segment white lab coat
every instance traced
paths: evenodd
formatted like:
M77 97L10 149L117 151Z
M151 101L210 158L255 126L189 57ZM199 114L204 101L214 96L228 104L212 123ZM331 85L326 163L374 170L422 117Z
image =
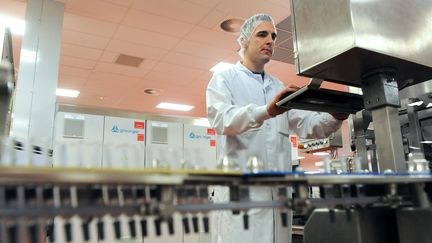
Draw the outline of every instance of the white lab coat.
M207 109L209 122L216 131L218 155L219 160L226 156L231 160L235 160L240 166L243 171L247 171L246 162L249 156L257 156L264 164L264 170L279 170L290 167L289 155L290 143L288 136L293 132L303 138L326 137L339 128L342 122L333 118L330 114L297 110L291 110L273 118L268 115L265 105L285 86L280 80L265 73L264 80L260 74L254 74L239 62L235 66L215 73L209 83L207 90ZM212 243L287 243L291 241L291 228L281 228L279 211L270 209L255 209L248 212L250 221L249 230L243 231L243 224L242 215L232 215L231 211L217 211L212 213L211 225ZM250 200L271 200L275 198L276 192L267 186L257 188L250 188ZM213 201L218 202L226 202L229 198L228 189L224 187L215 187Z

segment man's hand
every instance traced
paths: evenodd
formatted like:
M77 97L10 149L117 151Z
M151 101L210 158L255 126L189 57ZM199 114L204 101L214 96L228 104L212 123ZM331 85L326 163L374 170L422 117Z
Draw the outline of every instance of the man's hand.
M351 114L347 113L342 113L338 112L340 113L330 113L335 119L340 120L346 120L349 116Z
M298 87L293 85L289 85L276 94L271 101L267 106L267 111L270 116L274 117L287 111L287 109L285 108L277 107L276 104L279 100L280 101L283 96L284 95L289 92L294 92L301 88Z

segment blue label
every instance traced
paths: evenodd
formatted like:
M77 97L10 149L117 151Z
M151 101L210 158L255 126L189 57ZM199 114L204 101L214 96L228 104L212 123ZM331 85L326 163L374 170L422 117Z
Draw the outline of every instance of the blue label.
M114 133L123 133L138 134L139 132L138 130L130 129L126 129L120 128L116 125L114 125L111 130Z

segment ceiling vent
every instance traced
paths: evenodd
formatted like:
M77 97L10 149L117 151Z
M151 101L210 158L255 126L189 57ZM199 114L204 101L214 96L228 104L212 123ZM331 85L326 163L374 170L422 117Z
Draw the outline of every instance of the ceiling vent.
M119 64L134 67L139 67L144 60L144 58L138 57L122 54L120 54L115 61L115 64Z

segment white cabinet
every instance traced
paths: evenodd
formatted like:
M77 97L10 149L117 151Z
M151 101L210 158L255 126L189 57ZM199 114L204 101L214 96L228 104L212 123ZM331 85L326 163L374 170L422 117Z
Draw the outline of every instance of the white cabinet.
M103 140L104 149L103 150L103 167L128 168L144 168L145 144L145 120L105 116Z

